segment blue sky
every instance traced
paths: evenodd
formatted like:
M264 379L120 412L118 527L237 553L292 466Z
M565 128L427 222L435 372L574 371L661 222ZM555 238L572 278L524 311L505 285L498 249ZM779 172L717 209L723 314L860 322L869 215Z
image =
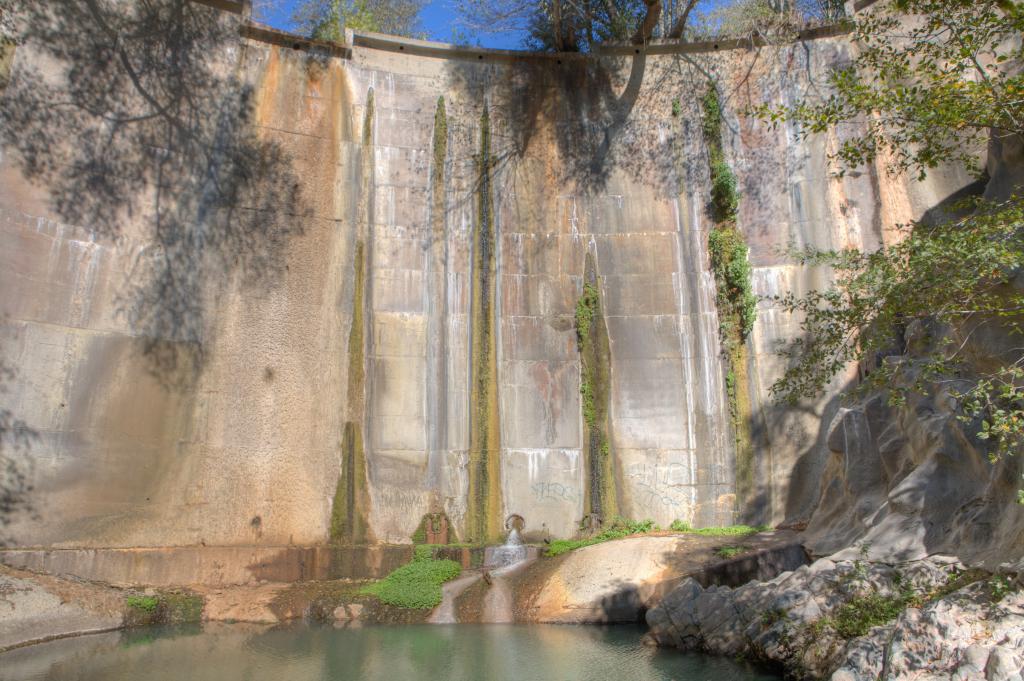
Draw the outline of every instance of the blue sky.
M454 8L455 0L428 0L423 9L420 18L428 39L443 42L458 42L452 32L455 28L456 14ZM493 33L474 35L469 42L485 47L504 49L523 49L524 34L520 32ZM268 10L261 20L274 27L283 30L292 30L290 17L301 0L271 0L272 9ZM697 12L706 11L728 4L731 0L703 0L697 4Z
M446 42L452 41L455 16L452 0L431 0L425 6L421 14L421 21L429 39ZM287 30L291 28L289 18L300 0L282 0L262 18L264 22L276 28ZM488 34L479 36L480 44L487 47L509 49L521 49L523 36L517 33L503 33L501 34Z

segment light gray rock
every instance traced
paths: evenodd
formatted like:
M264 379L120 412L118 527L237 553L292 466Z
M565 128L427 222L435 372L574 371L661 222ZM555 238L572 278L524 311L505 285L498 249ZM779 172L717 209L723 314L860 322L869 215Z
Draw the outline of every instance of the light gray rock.
M925 678L946 681L1020 681L1024 635L1024 592L1011 593L995 604L986 580L976 581L941 597L935 595L964 569L956 560L943 556L898 565L825 559L765 583L751 583L736 589L720 588L701 589L696 583L683 583L647 614L652 640L661 644L725 655L741 655L782 666L791 675L798 678L831 678L835 681L920 681ZM864 635L848 640L840 637L831 619L842 604L871 595L902 599L909 591L916 595L915 607L906 607L895 619L872 628Z
M992 650L988 658L985 668L985 677L987 681L1021 681L1021 658L1006 648L1001 646Z

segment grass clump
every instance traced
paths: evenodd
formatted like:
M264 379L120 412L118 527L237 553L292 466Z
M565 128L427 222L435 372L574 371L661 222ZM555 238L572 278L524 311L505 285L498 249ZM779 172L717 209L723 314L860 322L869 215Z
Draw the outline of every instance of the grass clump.
M576 549L612 540L624 538L632 535L643 534L659 529L653 520L633 521L617 518L608 526L599 533L591 537L572 540L556 540L551 542L545 554L550 557L557 556Z
M709 153L709 167L711 183L711 211L716 222L721 223L734 221L738 210L739 197L736 177L724 156L721 133L722 110L717 88L711 83L702 100L703 117L702 130Z
M152 614L156 612L159 605L159 599L157 596L137 595L130 595L126 597L126 604L128 608L146 613Z
M722 157L713 159L710 171L711 181L711 203L714 216L717 222L730 222L735 220L738 210L739 199L737 178L729 165Z
M384 578L362 588L359 594L373 596L385 604L411 609L430 609L440 604L442 599L441 585L446 582L459 576L462 567L457 562L450 560L433 560L434 547L427 545L419 545L415 547L413 561L395 570Z
M157 624L185 624L201 622L204 605L204 597L186 590L169 590L150 595L144 594L128 594L125 599L124 624L129 627Z
M847 640L867 634L872 628L894 620L910 605L911 597L903 593L891 597L875 593L867 595L855 597L836 608L830 616L818 621L834 630L837 635Z
M693 528L689 523L680 520L676 520L670 525L670 529L677 532L696 534L702 536L745 536L773 530L773 526L767 525L751 526L742 524L738 525L706 527L704 528Z
M724 559L730 559L749 551L749 547L734 545L727 545L725 546L721 546L715 549L715 554Z

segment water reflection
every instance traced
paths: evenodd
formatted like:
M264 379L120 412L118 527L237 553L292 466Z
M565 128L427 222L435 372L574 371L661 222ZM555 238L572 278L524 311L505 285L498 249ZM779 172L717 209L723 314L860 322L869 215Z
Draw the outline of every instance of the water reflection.
M298 624L274 627L208 624L203 630L156 628L75 638L38 645L0 655L0 681L140 680L244 681L346 681L415 679L419 681L542 681L640 681L710 681L727 678L731 681L765 681L774 678L728 660L656 650L639 646L641 631L633 627L478 625L373 626L345 629Z

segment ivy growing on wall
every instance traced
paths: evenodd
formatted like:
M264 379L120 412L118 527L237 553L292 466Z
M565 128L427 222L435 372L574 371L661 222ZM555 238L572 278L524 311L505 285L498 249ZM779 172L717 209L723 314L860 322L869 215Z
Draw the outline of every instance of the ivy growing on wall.
M739 202L736 176L725 157L722 140L722 108L716 84L712 82L702 100L702 131L707 149L711 190L709 210L715 224L708 237L710 264L716 283L716 302L719 318L719 332L726 365L725 383L730 415L736 442L736 475L737 497L741 506L753 487L753 458L749 422L751 409L746 377L746 341L753 328L756 317L756 297L753 293L752 276L748 246L736 226Z

